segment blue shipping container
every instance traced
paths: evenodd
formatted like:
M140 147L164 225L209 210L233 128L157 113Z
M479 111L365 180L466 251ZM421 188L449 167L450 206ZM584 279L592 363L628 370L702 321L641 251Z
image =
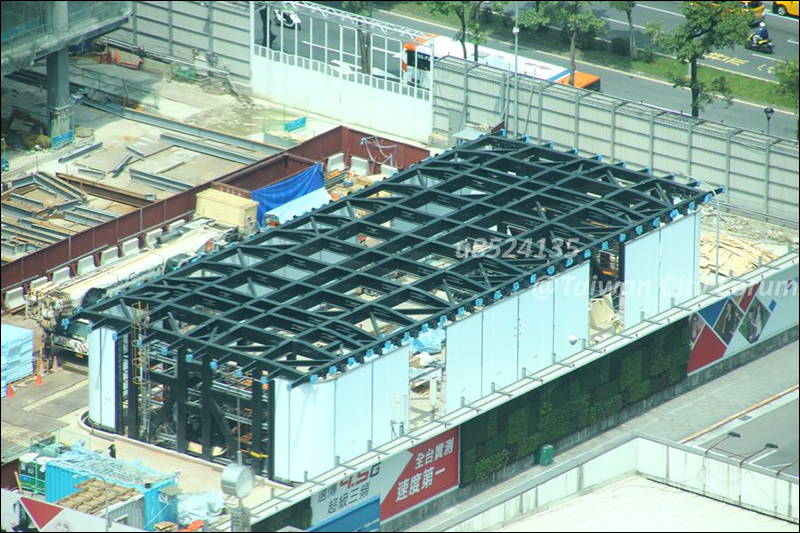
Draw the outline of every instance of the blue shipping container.
M47 463L45 494L46 501L53 503L77 491L76 486L87 479L94 478L100 479L105 478L107 482L136 489L144 495L145 518L146 528L151 531L156 523L164 521L177 522L178 515L177 504L177 499L170 499L161 495L161 490L166 487L176 485L177 481L175 475L156 473L136 465L90 452L94 456L93 461L114 462L122 468L138 470L147 474L153 474L163 479L148 486L127 483L113 477L113 468L105 469L102 476L94 475L82 468L74 460L74 452L69 452L59 458ZM81 450L81 454L88 453Z

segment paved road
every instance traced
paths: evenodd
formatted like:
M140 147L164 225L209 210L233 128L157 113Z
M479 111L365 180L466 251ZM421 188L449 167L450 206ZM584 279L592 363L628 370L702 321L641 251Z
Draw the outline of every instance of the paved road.
M786 60L797 58L800 51L798 44L798 18L782 17L771 13L772 2L765 2L766 23L775 47L775 53L771 55L753 52L741 46L720 51L703 60L703 64L717 67L770 80L775 80L774 71L775 59ZM637 44L643 46L650 41L643 33L646 22L661 22L666 30L674 29L685 20L681 12L680 2L638 2L632 13L633 21L635 25ZM628 39L628 27L627 18L624 12L611 9L606 2L599 2L593 9L596 15L608 21L606 38L611 39L618 37Z
M673 88L670 83L577 61L578 69L601 77L604 93L631 101L648 103L662 108L690 114L690 95L688 90ZM707 106L701 116L708 120L729 124L738 128L760 131L766 130L766 120L762 105L753 105L737 101L730 107L725 107L724 103L719 101ZM452 35L452 30L438 25L380 11L374 14L375 18L426 32L447 35ZM792 113L778 111L772 118L770 132L774 135L790 139L796 139L797 119ZM551 54L520 48L520 55L547 62L568 65L567 59ZM500 50L513 52L512 36L509 30L509 42L490 40L485 46Z
M68 424L59 418L88 405L88 380L84 370L71 364L55 372L44 376L42 386L35 386L33 376L16 385L16 395L12 398L3 398L2 403L2 439L0 445L3 455L10 451L16 451L30 443L30 439L45 433L63 428Z
M676 441L680 441L709 427L724 419L797 384L800 377L799 345L796 341L763 357L682 395L567 451L557 454L554 464L561 464L631 431L636 430ZM480 505L486 498L509 491L551 467L536 466L461 503L449 510L430 517L413 527L413 531L441 531L438 525L451 514ZM791 444L787 438L793 429L787 427L785 432L779 429L785 437L778 444L789 450ZM762 453L763 460L771 458ZM723 444L726 450L730 440ZM792 416L788 411L782 416ZM775 422L768 419L767 424Z
M746 462L777 471L782 471L797 478L800 473L800 465L798 461L800 449L800 401L794 393L793 400L763 415L745 415L736 420L737 423L728 424L721 429L724 433L709 438L700 446L705 449L713 448L712 453L721 453L737 460L743 461L752 455ZM727 431L734 431L741 436L737 438L727 437ZM766 443L778 445L778 449L766 448Z
M272 47L281 48L288 53L295 53L334 65L344 63L352 67L344 67L345 71L352 72L351 68L357 68L356 55L357 42L353 31L345 31L340 35L339 26L316 19L312 25L308 17L304 16L300 31L271 24L271 30L277 35ZM635 102L643 102L686 114L690 113L690 96L687 90L673 88L670 83L585 63L578 61L578 69L601 76L604 93ZM707 106L701 116L705 119L755 131L766 131L767 121L763 110L765 106L736 102L730 107L726 107L723 102L719 101ZM387 73L390 78L400 76L400 60L395 49L401 47L399 42L376 37L372 58L373 66ZM452 35L452 30L437 24L378 10L373 15L377 19L429 33ZM796 140L797 118L791 113L777 111L771 120L770 131L773 135ZM666 14L668 10L677 10L676 2L644 2L636 9L649 15L636 14L643 20L652 13L667 20L672 20L673 27L679 22L678 16ZM797 19L784 20L770 13L769 20L779 34L797 38ZM567 59L551 54L521 48L520 55L551 63L567 65ZM512 37L509 30L509 42L490 40L485 46L513 53ZM332 48L338 48L340 41L344 54L325 53L324 47L311 45L326 43ZM262 26L258 18L254 35L262 35ZM648 4L657 4L659 11L645 9ZM746 64L756 65L756 57ZM778 25L786 27L785 31L777 29ZM620 13L613 14L609 13L612 18ZM797 56L797 49L792 53Z

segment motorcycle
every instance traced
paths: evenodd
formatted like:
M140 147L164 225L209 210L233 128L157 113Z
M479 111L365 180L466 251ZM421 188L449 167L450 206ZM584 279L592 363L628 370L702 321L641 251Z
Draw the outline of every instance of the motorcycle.
M290 10L282 10L276 9L274 12L276 22L281 25L290 29L301 30L301 19L294 11Z
M746 49L773 55L774 51L774 47L772 39L765 39L757 35L754 32L749 35L745 44Z

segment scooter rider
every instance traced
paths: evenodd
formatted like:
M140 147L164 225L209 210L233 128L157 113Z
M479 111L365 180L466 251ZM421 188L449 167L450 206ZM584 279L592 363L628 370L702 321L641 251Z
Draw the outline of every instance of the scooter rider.
M763 21L759 23L758 28L754 34L753 33L752 39L753 45L757 45L760 40L767 41L769 40L769 34L766 25Z

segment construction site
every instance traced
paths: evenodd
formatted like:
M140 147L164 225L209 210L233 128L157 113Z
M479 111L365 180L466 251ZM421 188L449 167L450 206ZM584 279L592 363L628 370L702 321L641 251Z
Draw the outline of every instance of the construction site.
M623 144L605 154L588 135L584 147L543 135L542 122L522 125L512 106L468 112L468 86L462 86L465 116L443 133L440 107L454 102L447 74L456 58L446 57L427 88L405 82L397 56L421 32L316 4L301 2L3 2L2 94L3 530L48 530L59 525L101 531L274 531L287 526L316 531L403 530L527 468L545 468L559 455L622 422L798 339L798 228L782 209L798 192L763 200L766 211L755 215L732 171L723 179L620 159ZM351 108L359 98L416 114L407 136ZM301 94L329 77L334 92L352 91L326 112ZM374 71L357 73L363 28L370 28ZM520 75L529 92L586 91ZM478 76L488 88L501 69L475 64L463 76ZM264 91L283 75L297 84L298 95ZM796 464L774 479L797 497ZM500 527L474 514L452 527ZM202 45L182 31L208 21ZM797 524L797 506L766 513ZM774 167L772 182L788 188L783 167ZM718 498L703 480L705 497Z

